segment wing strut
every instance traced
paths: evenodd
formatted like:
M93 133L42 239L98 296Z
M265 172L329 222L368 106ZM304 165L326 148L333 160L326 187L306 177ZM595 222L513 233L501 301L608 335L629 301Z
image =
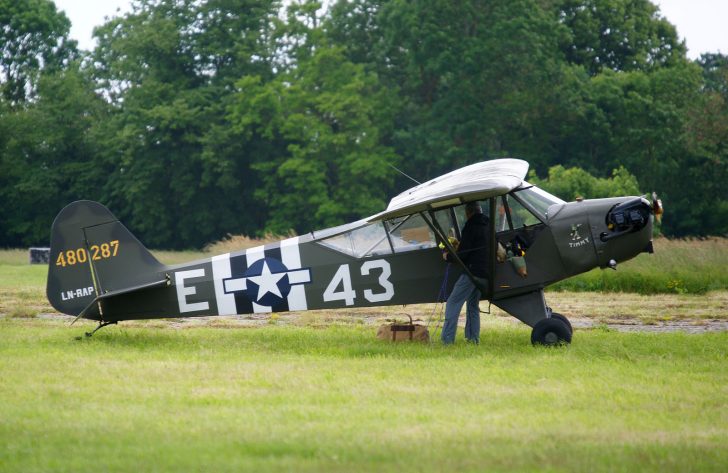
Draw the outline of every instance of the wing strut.
M430 227L437 237L445 246L455 260L457 264L471 280L474 284L487 299L491 298L490 284L488 284L488 281L477 277L471 272L457 254L457 252L449 241L436 219L430 214L431 220L424 212L420 212L420 214L429 227Z

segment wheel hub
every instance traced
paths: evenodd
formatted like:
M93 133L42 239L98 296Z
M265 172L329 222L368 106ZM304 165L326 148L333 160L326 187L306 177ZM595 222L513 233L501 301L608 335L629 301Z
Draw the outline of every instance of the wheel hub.
M559 338L557 334L553 332L547 332L544 336L544 340L546 344L554 344L558 342Z

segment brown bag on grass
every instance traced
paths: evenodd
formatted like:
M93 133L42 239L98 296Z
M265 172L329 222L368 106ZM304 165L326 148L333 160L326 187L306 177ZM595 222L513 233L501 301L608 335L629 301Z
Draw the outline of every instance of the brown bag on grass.
M411 316L406 314L409 318L409 323L400 324L396 322L389 324L385 324L380 326L377 332L377 338L394 342L403 341L420 341L429 342L429 332L426 326L413 323Z

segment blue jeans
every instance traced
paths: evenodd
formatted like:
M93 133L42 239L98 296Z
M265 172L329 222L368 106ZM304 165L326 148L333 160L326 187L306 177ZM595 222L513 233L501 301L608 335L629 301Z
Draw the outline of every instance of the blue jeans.
M480 292L471 280L466 274L461 274L456 282L450 295L447 300L445 312L445 320L442 331L441 339L444 344L449 344L454 343L458 320L463 304L467 301L466 315L465 336L466 340L479 343L480 327L479 304Z

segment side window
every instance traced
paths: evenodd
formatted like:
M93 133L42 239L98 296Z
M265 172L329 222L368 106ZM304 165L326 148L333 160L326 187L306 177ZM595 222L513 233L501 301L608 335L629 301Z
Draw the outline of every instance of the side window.
M459 205L459 206L452 208L456 218L456 224L457 230L459 235L467 220L465 212L465 205Z
M354 253L350 235L351 232L348 232L325 239L320 241L321 244L325 246L340 252L350 255Z
M545 191L534 186L530 186L513 192L513 195L522 202L523 202L530 208L534 210L536 214L543 218L547 218L549 207L556 204L564 204L565 202L557 197L554 196ZM524 182L524 186L528 183Z
M454 215L451 208L439 210L434 212L434 218L437 223L444 233L449 237L460 238L459 233L459 229L455 227L457 227L457 223L453 220L452 216Z
M358 258L370 256L376 256L409 251L431 248L436 246L436 236L419 213L389 220L385 224L381 222L372 223L341 234L320 240L319 243L336 251ZM448 236L459 237L459 230L452 218L452 209L448 208L435 212L434 216L439 225Z
M395 253L430 248L436 246L436 240L434 235L425 221L419 214L408 215L390 220L387 223L393 248Z
M382 222L376 222L339 235L334 236L320 241L323 245L338 251L358 258L361 257L391 254L391 248L385 231Z
M453 208L453 210L456 216L458 229L459 228L461 231L467 220L465 209L465 204L457 206ZM489 200L484 200L479 202L483 213L490 221L490 205Z
M355 257L374 256L389 254L392 252L384 227L382 222L377 222L352 231L351 238Z
M508 206L510 210L511 218L514 229L540 224L540 220L514 198L507 196Z
M501 232L513 229L517 229L542 223L538 218L516 200L509 195L505 195L498 199L496 205L498 217L496 231Z

